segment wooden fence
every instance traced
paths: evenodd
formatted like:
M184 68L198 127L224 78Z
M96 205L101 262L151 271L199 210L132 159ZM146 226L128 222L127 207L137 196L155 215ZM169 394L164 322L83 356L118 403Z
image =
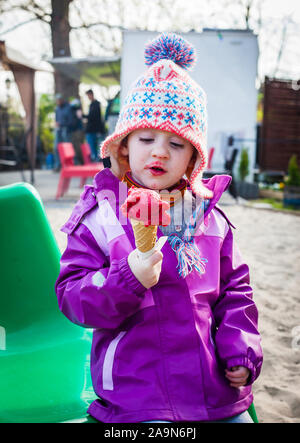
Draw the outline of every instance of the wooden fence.
M263 122L261 130L261 137L259 149L259 165L262 170L287 171L289 159L293 154L297 155L298 162L300 166L300 82L294 82L285 80L271 79L266 76L264 91L264 109Z

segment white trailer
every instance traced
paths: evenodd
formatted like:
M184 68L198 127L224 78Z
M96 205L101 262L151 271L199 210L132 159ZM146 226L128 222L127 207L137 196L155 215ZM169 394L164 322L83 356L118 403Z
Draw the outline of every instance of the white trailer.
M194 45L197 55L197 62L195 68L189 73L201 86L207 94L208 100L208 148L215 147L212 165L212 170L223 171L229 138L232 134L235 140L235 146L239 148L245 147L248 149L249 157L250 174L247 180L252 181L253 171L255 167L256 147L256 120L257 98L256 80L257 74L258 48L257 38L252 31L242 30L226 30L206 29L201 33L191 32L181 35ZM123 36L123 50L121 64L121 105L132 83L146 68L144 62L144 49L145 43L159 35L158 33L143 31L124 31ZM236 162L236 169L239 162L239 156Z

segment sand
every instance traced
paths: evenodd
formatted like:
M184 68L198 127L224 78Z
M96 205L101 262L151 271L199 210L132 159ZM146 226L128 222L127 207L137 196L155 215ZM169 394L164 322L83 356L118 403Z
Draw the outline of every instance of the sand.
M222 207L232 222L238 228L233 232L243 256L250 268L251 282L254 292L254 298L259 310L259 327L262 337L262 343L264 354L264 362L261 374L253 386L255 408L260 422L269 422L300 423L300 417L300 271L300 217L298 216L245 206L245 201L237 206L229 196L225 195L222 199ZM62 252L66 245L66 237L59 229L69 216L74 205L80 193L78 182L74 181L68 194L57 203L54 198L58 179L58 175L48 171L37 171L37 181L36 186L42 197L49 220ZM12 175L0 173L0 186L20 180Z
M264 361L261 374L253 386L253 390L255 397L255 406L260 422L300 423L300 251L300 216L291 215L262 209L255 209L243 206L232 205L224 208L230 219L236 225L235 236L242 254L250 269L251 283L254 293L254 298L259 310L259 328L262 338L262 343L264 354Z

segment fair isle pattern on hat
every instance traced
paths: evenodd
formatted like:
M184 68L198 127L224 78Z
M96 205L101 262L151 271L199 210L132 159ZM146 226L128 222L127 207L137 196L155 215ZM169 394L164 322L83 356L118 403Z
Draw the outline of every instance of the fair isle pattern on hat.
M124 103L114 133L103 142L101 150L102 159L109 155L109 148L112 143L118 143L132 131L143 128L150 128L172 132L188 140L200 154L200 162L190 179L190 184L194 193L205 198L212 198L212 192L204 187L202 183L202 172L207 164L207 126L206 95L202 88L190 77L186 71L195 62L194 48L181 37L174 34L163 34L146 46L145 56L147 65L154 62L142 76L140 76L129 92Z

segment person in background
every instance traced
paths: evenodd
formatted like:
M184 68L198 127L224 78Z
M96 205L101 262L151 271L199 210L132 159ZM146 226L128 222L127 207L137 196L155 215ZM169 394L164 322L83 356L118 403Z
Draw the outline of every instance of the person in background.
M83 158L81 150L81 144L84 143L84 135L82 117L82 111L80 99L76 98L70 102L72 112L71 135L71 141L73 145L76 155L75 160L76 164L84 164Z
M63 95L59 93L60 94L56 94L56 104L57 104L55 112L55 118L56 124L55 131L54 154L54 171L58 172L60 170L61 166L58 150L58 144L62 142L70 142L70 138L72 122L72 110L70 104L64 99Z
M98 147L98 143L100 136L103 140L105 133L105 128L101 113L101 106L99 101L95 99L93 91L90 88L86 93L90 101L89 113L83 117L87 117L87 123L85 131L86 135L86 139L91 149L91 158L95 161L99 161Z

